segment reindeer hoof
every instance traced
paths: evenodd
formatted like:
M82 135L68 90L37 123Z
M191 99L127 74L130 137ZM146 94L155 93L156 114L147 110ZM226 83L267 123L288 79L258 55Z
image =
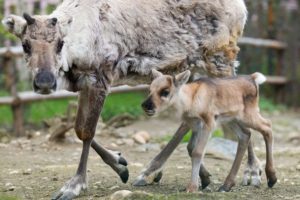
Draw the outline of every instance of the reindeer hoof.
M129 176L129 172L127 168L125 168L125 170L120 173L119 174L120 177L123 183L127 183Z
M211 183L210 178L210 176L204 176L206 177L201 177L201 187L203 190Z
M133 186L137 187L144 186L148 185L148 184L145 178L143 177L145 176L140 176L134 181Z
M271 188L276 184L277 180L277 178L275 177L268 179L268 187Z
M221 186L218 190L218 192L229 192L231 189L231 187L223 185L224 186Z
M158 172L155 176L153 181L156 183L158 183L161 179L163 174L161 170L160 172Z
M79 175L76 175L68 181L60 190L58 193L56 193L52 199L53 200L71 200L75 198L80 194L81 190L85 190L87 189L87 185L85 180L86 179Z
M259 165L255 167L248 167L244 172L244 174L242 184L244 186L253 185L251 186L259 187L261 184L261 177L262 171Z

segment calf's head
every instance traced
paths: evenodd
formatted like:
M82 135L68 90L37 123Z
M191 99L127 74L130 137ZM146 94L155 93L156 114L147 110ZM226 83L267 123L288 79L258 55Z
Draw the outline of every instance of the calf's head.
M58 22L57 18L51 18L47 16L36 16L32 17L25 13L23 17L12 15L2 20L3 25L5 26L7 30L17 36L21 40L24 52L27 65L33 74L33 87L35 92L42 94L48 94L56 90L57 84L57 78L59 75L59 71L62 67L62 61L61 54L64 44L60 30L57 22Z
M160 72L154 69L153 68L152 73L152 74L154 78L150 86L150 94L146 100L142 103L142 107L146 113L147 115L152 116L166 109L174 103L174 101L178 94L180 87L184 84L188 82L191 72L188 70L181 73L175 76L176 77L169 75L164 75Z

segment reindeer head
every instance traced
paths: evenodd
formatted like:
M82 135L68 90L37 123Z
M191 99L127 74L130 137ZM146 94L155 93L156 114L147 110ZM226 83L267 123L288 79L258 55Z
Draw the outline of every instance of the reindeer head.
M63 47L64 43L62 39L62 35L57 22L57 18L50 18L47 16L36 16L32 17L25 13L23 17L12 15L2 20L3 25L7 28L7 30L17 36L21 40L25 56L26 63L32 72L34 77L33 82L33 87L35 92L42 94L48 94L56 90L57 84L57 78L59 74L59 71L62 67L62 61L61 54Z
M184 84L188 82L191 72L188 70L183 72L179 74L174 77L169 75L164 75L160 72L154 69L153 68L152 73L152 74L154 78L150 86L150 94L146 100L142 103L142 107L146 113L147 115L151 116L162 111L166 109L172 105L179 91L180 87Z

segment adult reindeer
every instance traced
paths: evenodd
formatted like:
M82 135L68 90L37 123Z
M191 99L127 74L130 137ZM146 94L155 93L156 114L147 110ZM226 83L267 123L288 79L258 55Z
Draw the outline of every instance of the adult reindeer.
M86 169L90 145L112 169L118 173L124 183L128 180L127 161L118 154L113 153L99 145L93 139L97 122L105 99L111 85L127 84L132 85L150 82L150 75L152 68L171 74L176 73L189 69L193 74L206 72L210 76L225 76L234 74L236 65L236 55L239 49L236 45L238 37L242 34L246 19L247 12L243 0L155 0L151 1L145 0L65 0L52 14L43 16L30 16L24 13L23 17L12 15L3 20L3 23L9 31L20 38L23 45L26 62L34 77L33 84L34 91L41 94L48 94L61 88L73 91L79 91L79 105L75 127L76 134L83 142L83 148L78 168L75 176L68 181L55 196L54 199L71 199L79 195L81 190L87 188L86 177ZM138 179L134 184L143 185L149 183L148 178L161 167L188 129L186 125L182 124L168 145L151 163L148 168ZM258 163L250 144L248 167L245 174L245 183L249 180L249 173L257 178L251 180L260 180ZM202 164L200 174L205 187L209 182L209 174ZM196 126L192 135L201 134ZM228 191L232 185L224 185L223 190ZM193 151L193 144L188 144L189 151Z

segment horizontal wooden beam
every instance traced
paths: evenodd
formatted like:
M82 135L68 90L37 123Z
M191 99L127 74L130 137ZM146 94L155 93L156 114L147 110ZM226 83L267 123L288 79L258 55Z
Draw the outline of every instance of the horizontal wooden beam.
M30 92L26 91L28 92L22 92L18 93L18 97L14 98L15 97L0 97L0 106L3 105L23 104L36 102L46 100L56 100L63 99L74 98L78 96L78 93L76 93L65 91L58 91L49 95L43 95L37 94L31 91ZM111 93L122 93L126 92L143 91L149 88L149 86L147 85L140 85L135 87L125 86L113 87L110 92Z
M283 42L275 40L265 39L257 38L245 37L241 37L238 41L239 44L242 45L249 45L259 47L269 48L278 49L282 49L282 50L287 48L287 44ZM23 50L21 46L17 46L15 47L6 47L0 48L0 56L13 57L11 58L17 57L21 57L23 54Z
M284 85L288 83L289 81L286 77L282 76L266 76L267 80L266 79L266 83L273 85Z
M284 42L279 41L275 40L267 39L255 38L245 37L241 37L238 41L239 44L242 45L248 45L258 47L266 48L270 48L279 50L283 50L287 48L287 44Z

